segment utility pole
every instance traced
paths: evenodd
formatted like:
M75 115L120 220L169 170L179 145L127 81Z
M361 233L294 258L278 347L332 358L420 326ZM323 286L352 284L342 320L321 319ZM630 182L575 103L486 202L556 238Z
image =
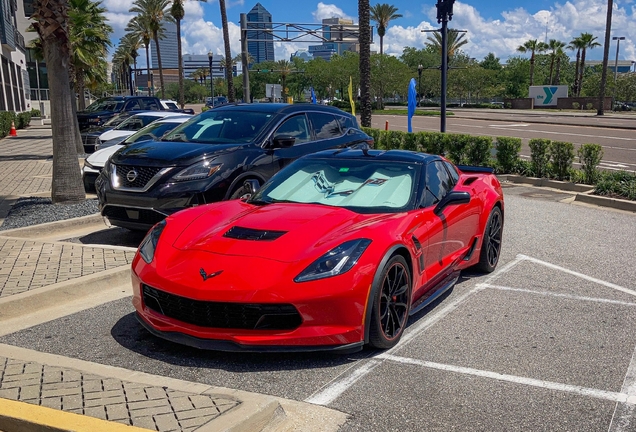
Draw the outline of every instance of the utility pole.
M607 71L609 52L610 39L613 3L613 0L608 0L607 8L606 25L604 47L603 63L602 70L601 81L598 104L597 115L601 116L604 115L604 106L605 90L607 78Z
M616 97L617 75L618 69L618 61L620 42L621 40L625 40L624 36L619 37L615 36L611 39L617 41L616 55L615 62L614 81L614 85L612 101L612 107L615 111Z
M440 132L445 133L446 131L446 103L447 85L448 63L448 21L452 20L454 0L437 0L437 22L442 24L441 33L441 54L442 58L441 65L441 103Z
M242 71L243 93L243 99L244 103L251 103L249 76L248 53L247 30L247 18L245 13L240 13L241 55Z

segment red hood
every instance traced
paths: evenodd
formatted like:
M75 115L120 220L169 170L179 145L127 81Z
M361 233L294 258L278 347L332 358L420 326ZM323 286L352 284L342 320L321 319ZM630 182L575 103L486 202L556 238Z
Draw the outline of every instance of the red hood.
M292 262L305 257L316 247L323 253L325 243L331 248L351 238L351 233L376 223L390 219L387 215L362 215L342 208L308 204L297 204L285 203L254 206L238 200L234 200L213 206L190 223L175 241L174 247L183 250L199 250L228 255L258 257L262 257L284 262ZM224 237L225 233L233 226L255 230L272 231L285 231L283 235L274 240L247 240Z

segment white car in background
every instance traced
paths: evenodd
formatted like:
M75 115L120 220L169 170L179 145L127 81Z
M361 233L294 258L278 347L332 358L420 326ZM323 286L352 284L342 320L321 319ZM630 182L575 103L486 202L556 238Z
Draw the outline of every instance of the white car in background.
M163 112L164 115L136 132L132 132L125 136L119 136L105 142L99 147L101 148L88 156L84 161L84 165L82 169L82 174L86 193L95 191L95 181L109 158L118 150L127 145L137 142L154 139L159 139L166 133L193 117L182 113L167 113Z
M114 128L99 135L100 145L96 147L96 150L101 147L103 143L115 138L127 137L133 134L149 124L159 119L174 116L184 116L185 114L177 112L163 111L150 111L146 112L140 113L131 116Z

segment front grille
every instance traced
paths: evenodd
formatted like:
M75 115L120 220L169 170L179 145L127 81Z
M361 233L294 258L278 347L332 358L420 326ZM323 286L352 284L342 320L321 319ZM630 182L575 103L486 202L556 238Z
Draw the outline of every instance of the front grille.
M91 145L100 144L101 142L98 135L82 135L82 140L83 144L87 145Z
M123 221L145 223L143 224L153 225L165 219L165 215L162 214L150 209L138 209L132 208L128 209L123 207L113 206L106 206L102 215L107 217L110 219ZM99 184L96 183L96 187L99 188Z
M116 165L115 175L119 178L121 186L127 188L138 188L140 189L144 188L147 184L161 169L160 167L140 167L124 165ZM133 178L133 172L136 173L132 182L129 178Z
M261 230L234 226L227 231L223 236L229 238L245 240L268 241L276 240L287 232L285 231Z
M294 306L289 304L272 304L212 302L194 300L160 291L142 283L142 294L144 304L149 308L163 315L186 323L209 328L257 330L290 330L298 327L302 322L300 315Z

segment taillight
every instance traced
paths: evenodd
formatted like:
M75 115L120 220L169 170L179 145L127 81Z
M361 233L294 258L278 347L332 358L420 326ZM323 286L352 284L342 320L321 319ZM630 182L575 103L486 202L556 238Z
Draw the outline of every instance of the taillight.
M365 141L369 147L370 148L374 148L374 140L375 139L371 138L367 140L365 140Z

